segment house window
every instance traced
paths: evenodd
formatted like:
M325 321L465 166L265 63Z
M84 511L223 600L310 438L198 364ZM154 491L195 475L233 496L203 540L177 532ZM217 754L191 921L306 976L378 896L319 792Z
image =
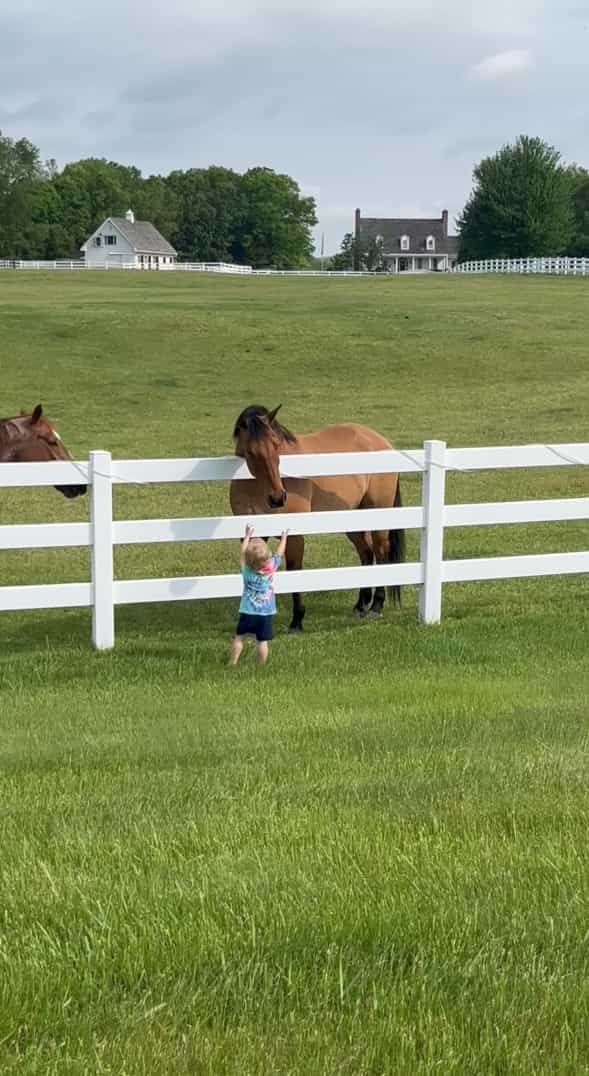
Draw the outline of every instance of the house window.
M105 245L109 246L116 245L116 241L117 241L116 235L107 235L103 238L105 238Z
M426 242L426 249L429 251L434 251L435 249L435 240L433 236L428 236Z
M100 247L101 245L101 238L100 236L96 236L93 241L93 245L96 247Z
M402 235L400 240L401 246L401 251L408 251L410 248L410 238L406 235Z

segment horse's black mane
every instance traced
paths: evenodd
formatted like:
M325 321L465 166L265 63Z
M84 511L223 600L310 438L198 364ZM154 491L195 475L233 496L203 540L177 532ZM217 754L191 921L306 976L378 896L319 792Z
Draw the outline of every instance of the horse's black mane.
M269 418L270 414L267 408L260 405L251 405L243 410L236 421L233 435L234 439L244 430L252 440L260 440L267 434L267 423L262 420ZM275 419L271 423L272 430L283 440L289 443L296 443L296 438L294 434Z

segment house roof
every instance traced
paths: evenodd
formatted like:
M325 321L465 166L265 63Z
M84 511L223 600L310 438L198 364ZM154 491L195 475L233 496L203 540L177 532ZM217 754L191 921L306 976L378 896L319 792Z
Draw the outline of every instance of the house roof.
M382 237L384 254L401 252L401 237L408 236L410 240L409 252L426 252L426 239L431 236L435 239L435 248L437 253L455 253L457 248L457 237L444 235L444 221L440 218L376 218L360 217L360 237L366 240L375 240L378 236Z
M134 253L174 256L178 253L150 221L130 221L124 217L110 217L105 220L92 234L81 247L82 252L86 251L91 239L100 233L107 223L113 224L133 248Z
M176 251L151 222L135 220L132 224L127 218L111 217L110 220L133 247L136 253L160 254L165 255L176 255Z

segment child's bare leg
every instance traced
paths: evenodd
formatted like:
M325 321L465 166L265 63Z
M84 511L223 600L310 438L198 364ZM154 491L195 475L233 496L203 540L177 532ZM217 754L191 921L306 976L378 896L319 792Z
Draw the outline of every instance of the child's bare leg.
M237 665L244 646L244 642L242 636L235 636L232 641L230 651L229 665L233 666Z
M267 662L269 654L269 645L267 641L262 641L257 643L256 647L258 663L263 664Z

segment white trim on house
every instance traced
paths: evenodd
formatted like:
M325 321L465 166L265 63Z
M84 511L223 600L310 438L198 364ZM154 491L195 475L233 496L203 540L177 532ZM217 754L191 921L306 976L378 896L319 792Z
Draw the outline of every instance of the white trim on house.
M130 247L124 235L113 219L109 217L105 219L99 227L94 231L80 248L82 253L87 253L89 247L93 246L97 249L101 248L106 248L106 244L102 243L98 244L94 243L97 238L103 239L112 234L112 232L106 230L109 225L123 241L123 245Z

